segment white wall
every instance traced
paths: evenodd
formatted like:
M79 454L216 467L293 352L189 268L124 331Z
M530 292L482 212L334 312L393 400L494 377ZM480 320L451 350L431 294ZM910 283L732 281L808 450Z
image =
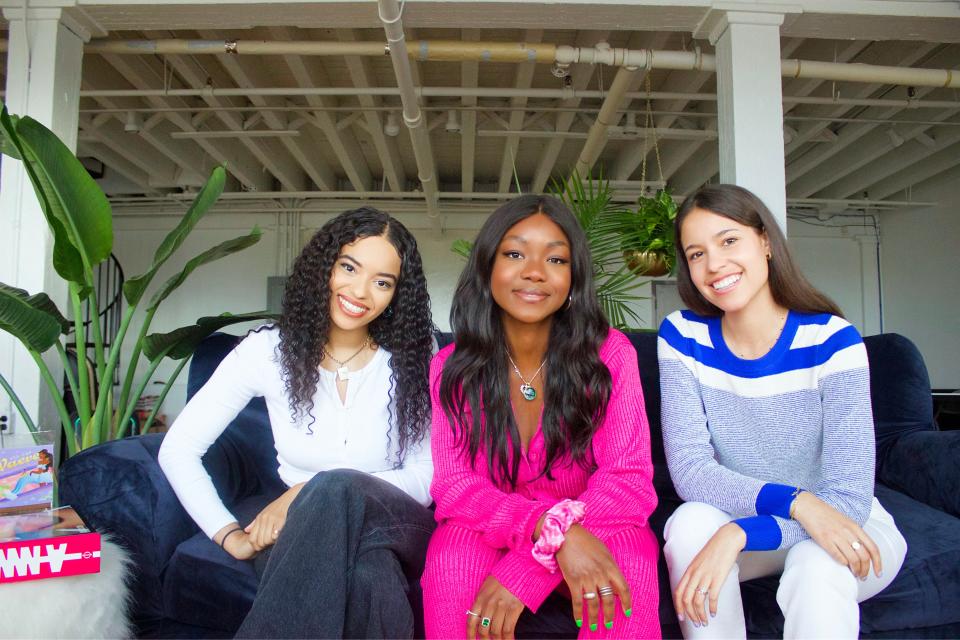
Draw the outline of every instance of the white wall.
M916 343L923 355L930 374L932 388L960 389L960 211L960 170L955 170L912 189L912 199L923 202L938 201L938 206L886 213L881 217L884 306L884 331L901 333Z

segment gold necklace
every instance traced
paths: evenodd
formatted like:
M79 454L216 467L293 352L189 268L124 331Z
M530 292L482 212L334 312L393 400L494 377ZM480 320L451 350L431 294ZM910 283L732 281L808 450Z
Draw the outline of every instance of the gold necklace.
M785 326L786 314L779 318L779 329L775 339L771 343L769 348L762 353L757 357L762 357L768 353L779 340ZM743 353L739 350L735 353L742 359L747 359Z
M322 348L325 355L339 365L336 371L338 379L342 381L346 380L351 376L346 364L355 358L369 346L371 339L369 334L361 346L354 354L342 361L337 359L328 351L326 347Z

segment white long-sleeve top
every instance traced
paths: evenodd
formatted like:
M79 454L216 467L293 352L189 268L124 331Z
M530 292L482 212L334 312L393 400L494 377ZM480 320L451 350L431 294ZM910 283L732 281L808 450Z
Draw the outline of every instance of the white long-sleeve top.
M389 352L381 347L363 368L350 373L345 401L341 402L336 386L335 373L321 368L312 414L317 419L310 425L310 417L293 421L280 369L278 328L269 328L249 335L227 355L207 382L187 404L165 437L159 453L159 463L184 508L209 537L236 519L224 505L201 461L206 451L253 397L264 397L276 446L280 477L289 486L308 481L319 471L346 468L367 472L394 485L425 506L431 503L429 489L433 473L429 435L407 451L402 467L395 469L398 434L391 417Z

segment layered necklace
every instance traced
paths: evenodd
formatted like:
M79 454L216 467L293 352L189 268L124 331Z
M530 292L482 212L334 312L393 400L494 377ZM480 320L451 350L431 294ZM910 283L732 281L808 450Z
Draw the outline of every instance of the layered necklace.
M521 381L519 389L524 399L528 401L533 401L537 396L537 391L532 385L532 384L539 374L545 363L545 358L539 367L530 379L528 380L522 375L518 367L508 352L508 357L513 368L516 374Z
M324 346L323 351L325 355L338 365L336 372L339 380L342 381L348 380L350 373L346 365L366 349L371 344L371 337L368 335L364 342L356 352L344 360L339 360L335 357Z

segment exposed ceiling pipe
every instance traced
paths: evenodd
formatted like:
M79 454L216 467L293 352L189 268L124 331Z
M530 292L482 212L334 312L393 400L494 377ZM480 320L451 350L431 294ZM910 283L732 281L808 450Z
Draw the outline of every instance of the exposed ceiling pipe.
M105 98L140 97L201 97L208 96L231 97L260 96L294 97L303 96L400 96L400 89L389 87L328 87L306 88L272 87L246 88L217 88L208 87L200 89L154 89L80 90L80 97ZM463 96L483 98L501 98L524 97L532 99L604 99L608 92L599 90L490 88L484 87L421 87L415 89L417 95L423 97L436 97L459 98ZM894 99L860 99L836 97L817 97L783 96L782 102L792 104L878 106L909 108L960 109L960 100ZM705 101L716 102L717 94L652 91L649 95L644 92L628 92L625 97L631 99L639 99Z
M587 139L581 151L575 166L575 171L581 176L588 176L594 164L606 144L608 128L618 123L619 114L629 87L636 73L639 68L627 66L619 68L596 119L590 128Z
M690 52L599 47L581 47L499 42L424 41L388 44L391 55L401 55L405 49L407 56L423 61L531 62L569 64L579 63L604 64L612 66L701 71L716 71L715 55L701 53L699 49ZM386 52L382 44L375 42L357 42L217 40L91 40L85 47L85 52L119 54L155 54L316 55L320 56L349 55L380 56ZM785 77L932 87L960 88L960 70L907 68L901 67L789 59L781 61L781 74Z
M384 27L403 107L403 119L410 132L412 146L425 199L428 217L435 221L437 231L440 225L438 191L435 166L426 119L421 111L413 80L402 22L401 6L397 0L378 0L379 15Z

